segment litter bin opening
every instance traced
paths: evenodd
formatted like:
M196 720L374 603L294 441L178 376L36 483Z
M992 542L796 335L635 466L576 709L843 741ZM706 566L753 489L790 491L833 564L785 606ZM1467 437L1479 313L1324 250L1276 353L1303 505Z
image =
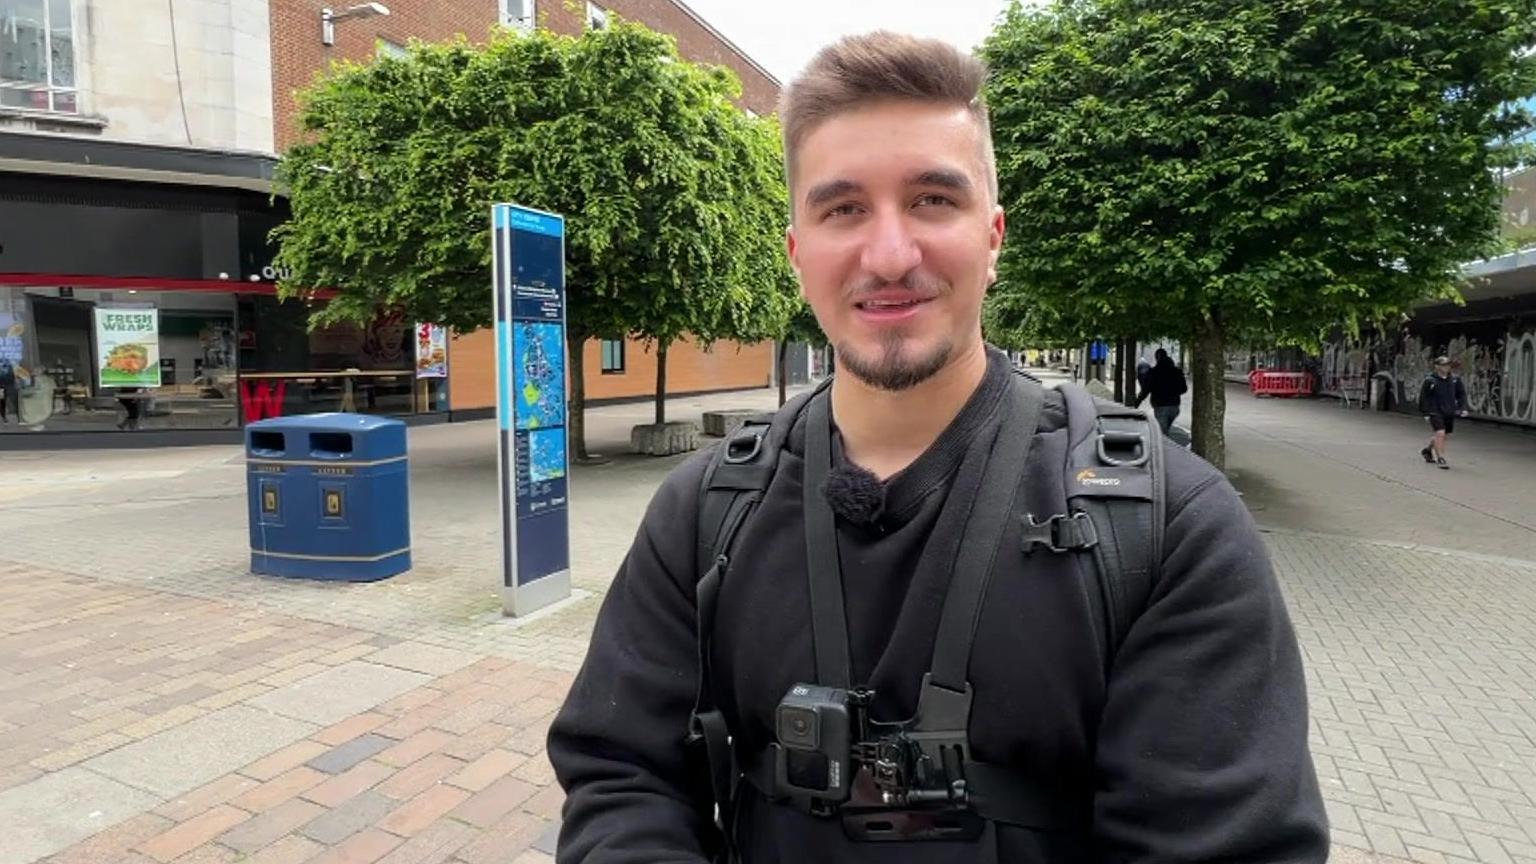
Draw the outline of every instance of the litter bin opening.
M285 448L284 433L273 431L252 431L250 446L253 454L261 456L281 456Z
M344 432L315 432L310 434L310 447L312 455L317 458L337 458L351 455L353 451L352 435Z

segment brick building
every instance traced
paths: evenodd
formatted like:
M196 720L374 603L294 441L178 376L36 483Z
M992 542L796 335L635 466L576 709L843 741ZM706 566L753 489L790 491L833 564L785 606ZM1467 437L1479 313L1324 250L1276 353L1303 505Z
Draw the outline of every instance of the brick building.
M674 35L685 58L731 66L743 82L742 108L761 114L773 112L780 84L679 0L619 0L575 5L564 0L390 0L384 5L298 0L0 0L0 136L0 422L0 447L84 441L150 443L175 438L228 436L255 417L342 408L391 414L482 415L494 406L492 344L484 332L457 335L450 344L447 384L414 379L412 322L394 321L308 333L303 305L277 302L268 234L288 213L272 182L278 154L297 140L295 93L339 60L365 61L419 40L486 39L497 24L575 34L617 15ZM678 393L765 386L772 376L772 346L718 343L707 353L684 342L670 351L668 391ZM594 342L584 346L590 400L641 398L654 392L655 358L638 342ZM136 387L102 385L110 345L101 321L115 309L154 310L157 329L140 337L152 347ZM321 20L328 6L337 18L328 29Z

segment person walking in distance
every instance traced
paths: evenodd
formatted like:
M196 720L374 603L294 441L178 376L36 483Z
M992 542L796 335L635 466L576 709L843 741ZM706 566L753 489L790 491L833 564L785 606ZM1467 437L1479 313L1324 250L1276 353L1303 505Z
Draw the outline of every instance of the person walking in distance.
M1166 435L1181 411L1181 398L1188 388L1184 373L1172 360L1166 350L1159 348L1155 353L1156 362L1147 373L1142 384L1142 390L1133 403L1133 407L1139 407L1143 400L1150 396L1154 414L1160 427Z
M14 366L8 358L0 358L0 423L8 423L8 413L16 413L17 423L21 422L19 398L16 392L17 378Z
M1421 388L1419 403L1420 410L1434 431L1429 442L1420 452L1426 463L1438 464L1441 469L1449 469L1445 454L1448 435L1453 434L1456 418L1468 416L1466 391L1461 378L1451 374L1450 358L1443 355L1435 359L1433 372L1426 377Z

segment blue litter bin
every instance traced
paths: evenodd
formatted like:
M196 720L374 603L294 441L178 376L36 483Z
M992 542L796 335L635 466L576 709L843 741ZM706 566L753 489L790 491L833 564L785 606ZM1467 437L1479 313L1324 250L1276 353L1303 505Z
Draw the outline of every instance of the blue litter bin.
M377 581L410 569L409 497L405 424L398 420L346 413L330 413L264 420L249 424L245 430L251 569L257 574L339 581Z

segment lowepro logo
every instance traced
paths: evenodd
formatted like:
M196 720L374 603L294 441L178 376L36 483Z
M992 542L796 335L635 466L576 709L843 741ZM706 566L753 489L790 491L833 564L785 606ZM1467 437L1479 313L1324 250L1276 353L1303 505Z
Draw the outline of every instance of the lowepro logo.
M1087 486L1112 487L1121 485L1121 479L1113 477L1098 477L1096 473L1093 469L1083 469L1076 476L1077 482L1082 485Z

